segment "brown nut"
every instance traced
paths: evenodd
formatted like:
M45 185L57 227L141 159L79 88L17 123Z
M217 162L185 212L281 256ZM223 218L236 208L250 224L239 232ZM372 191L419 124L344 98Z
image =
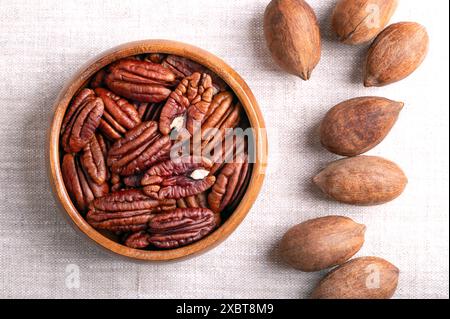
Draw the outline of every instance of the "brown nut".
M140 231L132 234L128 236L124 242L124 244L128 247L136 249L143 249L147 248L150 244L150 240L151 236L148 232L144 231Z
M106 182L107 177L106 158L106 151L107 153L106 145L101 135L94 135L91 140L83 150L83 152L80 158L80 162L84 170L89 176L96 184L100 185Z
M397 8L398 0L340 0L337 3L332 16L332 27L341 42L348 44L359 44L367 42L376 37L386 26Z
M240 199L238 195L242 194L241 190L244 188L246 180L247 173L249 169L248 158L245 154L240 154L234 162L226 163L220 172L210 194L208 196L208 203L212 211L216 213L220 213L230 206L235 204Z
M168 135L173 128L180 130L184 125L191 135L194 133L194 125L196 121L200 126L209 110L212 99L213 93L211 78L208 74L201 74L196 72L190 76L183 79L176 89L171 94L161 112L159 125L162 135Z
M199 194L209 189L215 182L215 177L209 175L209 170L213 163L206 158L190 157L175 160L169 160L157 164L147 170L141 181L144 193L153 198L160 199L178 199Z
M138 112L135 106L126 100L103 88L98 88L94 91L103 101L105 109L100 123L99 128L110 140L116 140L121 138L129 130L141 123L141 120Z
M320 282L313 292L311 298L316 299L388 299L392 297L398 285L399 269L384 259L376 257L360 257L352 260L346 263L332 271Z
M134 232L146 229L148 223L154 215L166 211L170 211L176 207L176 202L173 200L158 201L147 196L139 190L122 190L124 191L115 192L101 198L95 199L90 205L90 209L86 217L87 220L94 228L108 230L115 232Z
M71 154L66 154L63 158L61 169L64 182L68 193L78 210L83 214L87 209L89 204L96 198L103 197L110 191L107 183L103 183L98 185L85 173L81 167L77 158Z
M331 109L326 115L321 125L320 132L322 145L331 152L345 156L354 156L362 154L373 148L381 142L387 135L397 120L398 116L404 105L403 103L389 100L384 98L376 97L362 97L349 100L341 103Z
M287 72L300 77L304 80L308 80L313 70L319 62L321 54L321 42L319 26L316 16L312 8L304 0L272 0L266 8L264 19L264 31L267 45L275 62L283 69Z
M134 101L151 103L156 102L160 102L166 99L172 91L168 88L175 83L176 78L172 71L156 63L129 58L120 60L109 67L105 82L109 89L115 93L126 98Z
M101 99L96 97L94 91L87 89L82 89L74 98L70 104L65 115L61 128L61 144L65 152L70 153L76 153L82 150L91 140L100 122L104 109L104 105Z
M280 245L280 250L282 258L291 266L302 271L309 272L323 270L344 263L360 250L364 242L365 226L360 224L355 223L352 219L340 216L328 216L320 218L309 220L293 227L284 235Z
M190 76L196 72L201 73L205 73L210 75L214 89L214 94L227 90L228 87L224 81L216 74L205 67L189 59L179 56L173 55L169 55L161 62L162 66L166 67L173 71L176 76L180 81L186 77Z
M150 122L144 122L134 128L125 134L124 138L119 140L113 145L108 154L107 163L111 168L111 172L124 176L136 175L143 172L154 164L168 158L171 146L170 136L162 136L158 131L158 122L148 121Z
M410 22L402 22L400 23L392 24L380 33L370 47L366 61L364 75L364 84L366 87L379 86L384 86L402 80L414 72L422 63L427 55L429 43L429 38L426 30L421 24Z
M361 156L339 160L332 163L314 178L315 183L325 194L338 201L345 203L356 205L379 205L391 201L400 196L407 184L407 178L402 170L395 163L379 157L371 156Z
M149 223L149 228L148 230L151 235L148 241L157 248L166 249L171 249L190 244L203 238L213 231L216 226L213 212L211 210L204 208L179 208L169 212L155 216Z

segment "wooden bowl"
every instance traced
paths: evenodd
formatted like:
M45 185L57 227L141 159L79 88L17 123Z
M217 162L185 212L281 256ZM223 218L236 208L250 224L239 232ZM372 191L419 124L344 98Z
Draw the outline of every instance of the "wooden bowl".
M184 258L200 254L216 246L224 240L235 230L245 217L255 200L261 188L265 174L267 154L267 140L264 121L256 101L250 89L241 77L229 66L222 60L210 53L194 46L178 42L163 40L145 40L125 44L114 48L100 55L81 69L61 92L55 104L55 109L49 133L48 148L49 158L48 162L50 179L54 194L66 215L77 229L89 237L93 241L111 252L137 260L154 261L166 261ZM59 144L61 124L69 103L78 90L85 85L89 79L101 69L120 58L147 53L161 53L178 55L188 58L205 66L221 77L229 86L243 105L251 126L254 130L255 160L251 177L245 194L238 206L228 219L215 231L201 240L187 246L171 250L157 251L138 250L127 247L110 239L90 226L84 218L80 215L70 199L64 184L61 172Z

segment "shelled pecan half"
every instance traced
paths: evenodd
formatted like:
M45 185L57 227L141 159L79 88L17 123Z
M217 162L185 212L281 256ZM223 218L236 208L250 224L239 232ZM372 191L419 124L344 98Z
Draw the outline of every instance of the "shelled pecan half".
M77 153L89 143L99 125L104 109L104 105L101 99L96 96L93 90L87 89L83 89L78 93L70 104L65 115L61 128L61 144L65 152L70 153Z
M155 216L149 223L149 227L148 231L151 235L148 239L149 243L158 248L165 249L171 249L190 244L203 238L213 231L216 226L215 223L214 214L211 210L204 208L179 208L169 212Z
M143 172L154 164L169 157L171 145L171 141L169 136L161 136L158 130L158 123L153 121L149 121L142 123L126 133L123 138L115 142L109 151L107 161L108 166L110 167L112 172L124 176L136 175Z
M83 150L80 158L80 162L84 170L87 174L96 184L100 185L104 183L107 179L106 156L106 151L107 153L106 145L101 135L95 134L90 141Z
M144 249L150 245L150 241L151 235L146 231L140 231L133 233L126 238L124 242L124 244L128 247L136 249Z
M226 163L217 177L216 183L213 185L211 193L208 196L208 203L211 210L217 213L222 212L230 205L234 204L238 197L241 193L241 189L245 186L246 178L249 166L248 162L248 158L245 154L240 156L236 161L230 163Z
M173 55L169 55L161 61L162 66L166 67L173 71L178 79L182 80L184 78L191 75L196 72L201 73L205 73L211 76L212 81L214 89L214 94L223 91L227 90L228 86L219 76L205 67L189 59L179 56ZM152 58L156 61L155 57Z
M166 211L173 210L176 206L175 200L165 200L161 201L153 199L145 195L142 191L134 189L135 190L125 190L109 194L109 195L94 200L89 207L89 211L86 216L87 221L95 228L109 230L115 232L134 232L146 229L148 223L154 215Z
M208 74L195 72L190 76L183 79L174 91L170 95L161 112L159 124L160 130L163 135L168 135L174 127L178 129L184 126L192 136L194 129L194 122L201 124L209 109L213 96L213 92L211 78Z
M83 170L77 157L72 154L66 154L63 158L61 169L64 182L69 195L77 208L82 213L87 210L89 204L95 199L106 195L109 191L109 187L107 183L102 183L101 185L97 185Z
M99 127L100 131L104 133L109 139L114 140L120 139L126 132L142 122L135 106L126 100L103 88L98 88L94 91L102 100L104 104L104 112Z
M178 199L199 194L209 189L215 183L215 177L209 175L209 170L212 166L212 162L206 158L198 157L188 157L175 160L168 160L157 164L148 169L144 175L141 181L144 193L151 197L158 199Z
M190 196L183 198L178 199L177 202L177 207L180 208L208 208L207 197L206 193L204 192L203 192L196 195Z
M160 115L165 103L163 102L161 103L140 103L136 106L138 110L139 115L142 121L159 121Z
M160 102L166 99L171 92L170 87L175 85L176 78L174 73L170 70L156 63L127 58L120 60L109 67L106 75L105 82L110 90L119 95L134 101L151 103L154 102Z

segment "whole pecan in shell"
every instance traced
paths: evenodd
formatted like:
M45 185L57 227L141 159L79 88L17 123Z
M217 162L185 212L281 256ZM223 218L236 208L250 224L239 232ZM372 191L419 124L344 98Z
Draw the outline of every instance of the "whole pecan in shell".
M179 56L173 55L169 55L161 62L162 66L166 67L173 71L177 78L181 80L186 77L191 75L196 72L201 73L205 73L211 76L214 89L214 94L227 90L228 86L219 76L205 67L189 59Z
M94 91L87 89L83 89L73 100L69 106L64 118L61 128L61 143L65 152L70 153L76 153L83 149L91 140L100 122L104 109L104 105L101 99L95 96Z
M83 170L79 162L77 157L71 154L66 154L63 158L61 169L64 182L69 195L77 208L81 213L85 212L91 202L96 198L104 196L109 192L109 187L107 183L102 183L101 185L97 185Z
M156 199L164 199L169 198L174 199L178 199L199 194L209 189L215 183L215 177L209 175L209 169L212 165L211 161L205 158L190 157L174 160L168 160L157 164L148 169L141 181L144 193Z
M171 141L169 136L161 136L158 130L158 126L157 122L150 121L144 122L134 128L125 134L124 138L119 140L113 145L108 154L107 163L111 168L111 172L126 176L135 175L143 172L155 163L168 158L171 146Z
M141 120L138 112L135 106L126 100L103 88L98 88L94 91L102 100L104 104L104 112L100 123L99 128L109 139L113 140L120 139L129 130L141 123Z
M210 209L216 213L223 212L228 206L236 204L237 201L242 194L247 178L247 174L249 167L247 155L241 155L236 161L225 164L221 170L213 187L211 192L208 196L208 202Z
M142 61L134 59L122 59L109 67L105 80L106 84L110 90L119 95L134 101L151 103L154 102L160 102L166 99L172 91L168 88L175 84L176 77L172 71L164 67L159 64L146 61Z
M148 228L147 224L154 215L162 212L172 210L177 206L175 200L165 200L161 201L153 199L147 196L139 190L134 189L132 190L125 190L109 194L109 195L94 200L90 205L90 209L86 217L87 221L96 229L103 229L118 232L124 232L129 231L134 232Z
M210 107L213 95L212 83L211 78L208 74L195 72L191 76L184 78L174 91L170 95L164 107L161 112L160 120L159 124L161 133L164 135L168 135L173 128L181 129L179 126L180 118L186 118L186 128L190 134L193 134L195 123L202 123ZM184 120L182 120L183 125Z
M213 212L211 210L204 208L179 208L169 212L155 216L149 223L149 228L148 230L151 235L148 241L156 247L164 249L171 249L186 245L199 240L206 236L213 231L216 226Z
M106 151L107 153L106 145L101 135L96 134L86 146L83 150L80 160L82 166L85 171L94 182L99 185L104 184L107 178L106 157Z

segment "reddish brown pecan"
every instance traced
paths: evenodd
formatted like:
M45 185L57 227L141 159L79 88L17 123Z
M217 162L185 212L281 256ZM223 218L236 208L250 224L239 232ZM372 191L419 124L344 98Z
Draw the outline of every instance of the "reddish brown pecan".
M133 232L139 231L147 228L147 224L154 215L162 212L172 210L177 206L175 200L167 200L161 201L153 199L145 195L139 190L122 190L124 191L115 192L101 198L95 199L89 206L90 209L86 217L87 221L95 228L109 230L115 232L124 232L128 231Z
M219 174L210 194L208 196L208 203L212 211L216 213L223 212L225 208L235 204L242 192L241 191L245 185L249 165L248 164L248 159L246 155L242 155L234 162L228 163L223 167Z
M185 198L178 199L177 202L177 208L209 208L207 200L207 196L206 192L204 192L194 196L190 196ZM214 213L215 223L218 227L221 223L221 217L220 213Z
M87 174L96 184L100 185L105 183L107 177L106 158L106 145L104 141L100 135L94 135L90 142L86 146L83 150L80 160L82 166L84 170Z
M142 121L159 121L160 115L163 107L165 103L164 102L162 103L139 103L137 106L137 110L138 108L139 115Z
M107 163L111 168L111 172L126 176L135 175L143 172L154 164L169 157L171 145L171 141L169 136L161 136L158 130L158 126L157 122L150 121L144 122L134 128L125 134L125 137L117 141L110 150L108 156Z
M184 78L191 75L196 72L201 73L205 73L211 76L213 84L214 90L214 94L223 91L227 90L228 87L224 81L216 74L205 67L189 59L182 57L174 55L169 55L160 63L174 72L178 79L182 80Z
M147 55L144 60L149 62L161 64L164 60L166 57L166 55L164 54L157 53L154 53Z
M128 236L124 242L124 244L128 247L136 249L144 249L150 245L149 241L151 236L148 232L144 231L139 231Z
M156 63L127 58L120 60L109 67L105 80L106 84L110 90L119 95L134 101L151 103L156 102L160 102L166 99L172 91L168 88L175 84L176 78L172 71Z
M213 231L216 226L213 212L211 210L204 208L179 208L169 212L155 216L149 223L149 227L148 231L151 235L148 241L157 248L166 249L171 249L190 244L203 238Z
M101 99L95 96L94 91L87 89L83 89L73 100L69 106L64 118L61 128L61 143L65 152L70 153L76 153L83 149L91 140L100 122L104 109L104 105Z
M69 195L77 208L81 213L85 212L89 204L96 198L104 196L110 191L107 183L102 183L101 185L97 185L82 169L77 158L71 154L66 154L63 158L61 169L64 182Z
M237 158L242 154L246 152L246 148L245 137L238 135L227 136L221 145L223 147L215 153L212 154L210 158L214 163L210 170L210 174L215 174L227 163L233 162ZM204 156L208 156L205 153Z
M114 140L121 138L129 130L141 123L141 120L138 112L135 106L126 100L103 88L98 88L94 91L102 100L104 104L104 113L100 123L99 128L109 139Z
M161 112L159 125L162 135L168 135L174 127L178 129L185 125L189 133L193 134L195 121L201 125L210 107L213 94L211 77L204 73L193 73L191 76L184 78L175 90L170 95Z
M144 193L151 197L158 199L178 199L198 194L203 192L210 188L215 183L215 176L209 176L209 170L212 166L212 162L205 158L188 157L175 160L168 160L152 166L144 175L141 181Z
M104 80L106 75L106 73L105 69L102 69L94 75L90 82L90 87L93 89L100 88L98 87L102 87L106 84L104 84Z

